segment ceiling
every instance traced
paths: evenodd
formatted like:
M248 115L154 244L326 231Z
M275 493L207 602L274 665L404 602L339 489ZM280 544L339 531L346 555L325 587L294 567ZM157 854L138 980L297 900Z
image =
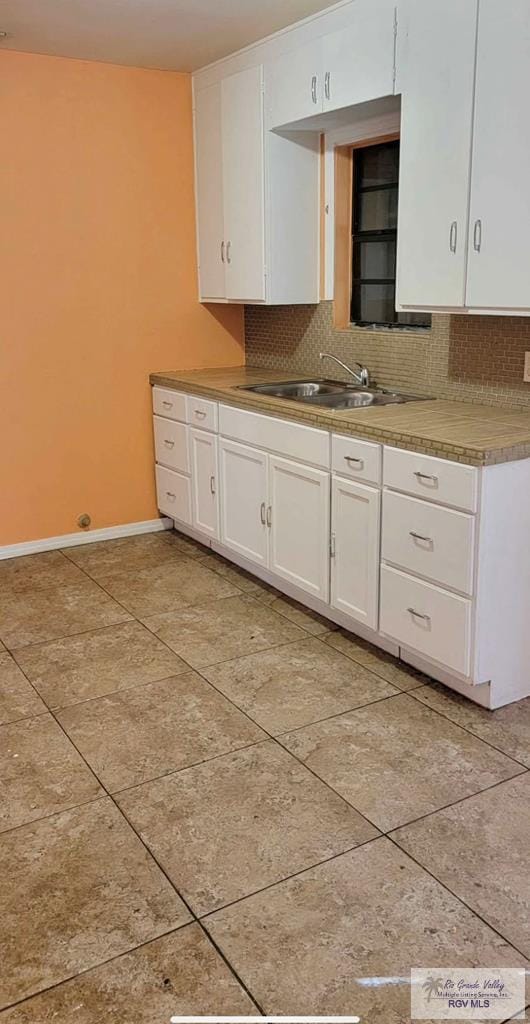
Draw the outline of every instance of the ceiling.
M8 32L1 44L3 48L144 67L186 71L194 70L315 12L331 6L336 0L0 0L0 31Z

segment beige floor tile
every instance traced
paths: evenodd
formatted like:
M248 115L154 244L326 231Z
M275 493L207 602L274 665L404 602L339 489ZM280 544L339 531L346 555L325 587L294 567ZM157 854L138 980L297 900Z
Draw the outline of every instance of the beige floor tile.
M2 834L0 838L0 858L2 865L2 885L0 889L0 918L6 939L2 949L2 971L0 975L0 1008L55 984L188 922L191 916L158 867L110 800L105 798Z
M132 571L159 565L169 560L184 557L176 546L167 543L164 539L164 532L131 536L107 541L85 544L65 549L64 554L96 580L117 571Z
M340 630L332 633L322 638L333 647L386 680L404 692L420 686L430 680L422 673L389 654L366 642L345 630Z
M176 610L212 599L235 596L241 593L237 588L217 574L200 564L199 560L183 557L179 559L171 559L160 565L132 572L122 572L100 578L101 585L118 601L131 611L135 616L143 618L165 612Z
M145 625L194 668L199 668L290 642L305 636L305 632L247 594L241 596L212 601L175 612L171 612L144 619Z
M300 603L288 597L267 584L260 583L258 591L253 591L253 596L287 618L292 622L311 634L315 636L323 635L337 628L334 623Z
M410 1024L410 992L408 980L411 966L523 966L523 958L453 896L384 837L204 918L206 927L267 1014L357 1014L367 1024ZM369 985L370 979L382 979L382 984Z
M84 574L59 551L53 550L30 555L0 560L0 593L6 595L52 587L59 587L66 584L71 584L84 580Z
M277 734L380 699L398 692L393 687L313 637L300 641L204 669L202 674L268 731Z
M7 650L1 640L0 642L0 654L4 653Z
M386 831L461 799L517 774L523 769L514 762L447 720L424 707L406 693L396 697L281 737L281 742L379 828Z
M222 576L225 579L237 586L242 592L250 594L259 594L261 591L261 584L258 578L217 553L211 551L202 555L199 560L201 564Z
M275 743L269 741L128 791L118 799L128 817L196 914L202 915L377 836L375 829Z
M63 727L106 787L113 792L126 788L263 739L263 732L235 708L198 675L191 672L162 681L132 688L63 709L57 716Z
M0 653L0 725L46 712L46 706L35 691L9 653Z
M40 716L0 726L0 832L66 809L101 796L104 792L91 772L50 714Z
M530 772L394 832L393 837L401 846L526 956L530 958Z
M138 622L130 621L117 625L17 650L17 660L50 708L56 709L132 686L152 682L189 670L188 666Z
M164 542L168 543L175 547L181 553L191 558L200 558L211 552L210 547L182 533L175 529L167 530L160 534Z
M0 1014L1 1024L82 1024L100 1024L104 1021L114 1024L167 1024L172 1015L201 1014L247 1015L256 1014L256 1008L198 924L190 924L60 985Z
M13 650L25 645L63 637L130 619L131 615L106 594L93 582L84 576L80 583L66 584L56 588L39 589L8 595L3 592L0 596L0 632L7 647Z
M414 695L417 699L527 766L530 768L530 697L513 703L493 711L483 708L464 697L438 683L430 682L429 686L423 686L415 691Z

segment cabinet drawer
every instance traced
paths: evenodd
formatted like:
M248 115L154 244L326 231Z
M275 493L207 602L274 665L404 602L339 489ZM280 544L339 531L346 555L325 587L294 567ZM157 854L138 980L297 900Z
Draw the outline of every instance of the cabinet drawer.
M186 395L169 389L161 388L156 385L153 389L152 399L153 403L153 412L158 415L183 422L186 422Z
M471 616L472 604L470 600L445 591L429 583L420 581L383 564L381 572L380 617L380 631L401 644L430 658L451 670L465 676L469 676L471 636Z
M187 395L187 420L192 426L211 431L217 433L218 425L218 408L217 403L194 396Z
M169 517L185 524L191 525L191 482L190 478L174 471L161 466L156 465L156 474L157 501L159 510Z
M383 498L382 556L384 560L423 576L433 581L470 595L473 591L474 539L475 518L471 515L450 509L390 491L384 491Z
M153 417L156 461L163 465L187 474L190 472L188 428L185 424L169 420L158 416Z
M450 461L385 446L384 455L383 481L386 486L409 493L413 495L475 513L477 508L478 472L475 467L454 463Z
M296 423L259 414L228 406L219 405L219 432L226 437L240 441L326 469L330 468L330 436L328 432Z
M339 435L332 435L332 467L333 471L347 477L357 479L363 482L375 484L380 484L382 469L382 446L371 442L361 441L351 437Z

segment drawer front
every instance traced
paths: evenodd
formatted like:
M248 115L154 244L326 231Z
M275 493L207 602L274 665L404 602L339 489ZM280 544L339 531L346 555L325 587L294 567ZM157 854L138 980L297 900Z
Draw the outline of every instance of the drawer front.
M194 396L187 395L187 421L193 426L213 432L217 432L218 428L218 408L217 403Z
M384 560L438 583L470 595L473 593L474 539L475 520L474 516L390 491L384 490L383 498L382 556Z
M478 470L474 467L385 446L384 455L383 481L386 486L409 493L416 496L472 512L477 511L478 479Z
M358 440L354 438L341 435L332 435L332 468L334 472L364 482L377 485L381 483L382 469L382 446L375 443Z
M172 519L191 526L191 482L190 478L167 468L157 465L156 472L157 501L159 510Z
M158 415L183 422L186 422L186 396L176 391L155 386L153 390L152 398L153 402L153 412Z
M397 570L383 565L381 571L380 620L380 631L399 643L432 659L452 671L465 676L469 676L470 662L472 602L428 583L417 580Z
M169 420L158 416L153 416L156 462L186 474L190 474L190 464L188 428L185 424Z
M328 432L306 426L293 422L262 415L232 407L219 405L219 432L229 438L240 441L326 469L330 469L330 436Z

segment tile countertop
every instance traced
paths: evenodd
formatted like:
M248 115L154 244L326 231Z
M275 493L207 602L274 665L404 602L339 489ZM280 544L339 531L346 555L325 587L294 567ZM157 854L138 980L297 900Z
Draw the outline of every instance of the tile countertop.
M459 462L480 466L496 464L530 457L530 412L492 406L437 400L346 410L334 410L239 390L240 386L292 379L304 379L303 374L289 376L287 372L245 367L151 373L149 383L194 394L243 408L292 420L339 433L351 435Z

